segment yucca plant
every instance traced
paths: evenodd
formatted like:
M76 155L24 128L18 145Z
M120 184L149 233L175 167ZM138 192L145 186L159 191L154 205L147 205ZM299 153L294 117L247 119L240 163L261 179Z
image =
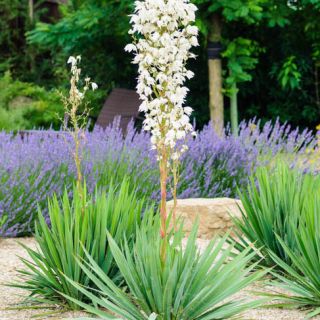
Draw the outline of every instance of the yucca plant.
M161 239L159 218L155 217L155 224L150 220L137 229L136 241L132 250L127 239L122 246L109 234L108 237L111 251L127 285L126 289L117 287L112 280L87 253L87 260L78 261L81 268L99 290L94 292L70 279L76 290L81 291L93 303L87 304L75 299L67 297L89 312L98 316L102 319L144 320L149 319L166 320L229 319L248 308L258 306L262 301L246 302L242 300L229 300L231 296L251 283L261 278L266 271L251 272L257 265L246 266L254 253L248 254L249 249L245 250L235 257L230 256L234 246L229 246L226 250L220 251L226 242L226 237L212 241L201 255L196 245L197 226L193 230L184 249L182 243L183 233L181 228L168 236L167 240ZM161 250L162 241L167 241L167 248L164 264L162 259Z
M291 260L291 265L289 265L272 252L270 254L276 264L284 270L281 274L275 274L279 281L273 283L277 286L293 293L289 295L283 294L277 295L285 301L284 305L294 306L306 309L312 309L308 315L309 318L320 314L320 235L320 219L319 215L320 209L320 194L319 189L309 195L309 199L305 209L305 213L301 222L295 233L296 243L296 248L290 248L279 236L279 240L284 250Z
M35 237L38 247L37 251L25 247L31 259L22 259L27 269L19 271L25 282L14 284L14 286L29 290L32 301L63 305L69 308L76 309L80 306L65 298L66 295L83 302L86 298L84 294L65 279L67 277L85 286L90 285L90 279L77 263L76 258L86 259L85 251L91 254L91 258L112 281L119 282L121 278L110 249L107 237L107 231L113 238L113 242L120 244L125 234L129 248L134 239L136 226L140 224L142 214L144 209L147 216L150 209L145 209L145 201L137 198L134 190L126 179L118 187L111 184L107 192L98 191L92 196L88 194L85 186L80 190L75 186L73 190L72 200L70 200L67 190L61 200L54 196L48 203L49 208L50 226L39 211L39 221L36 226Z
M304 174L295 169L291 169L283 163L279 163L272 172L267 167L259 168L255 174L251 179L246 191L239 193L244 209L240 208L242 214L240 218L234 218L236 228L235 232L238 244L236 249L243 250L253 244L255 248L259 250L255 258L256 261L260 260L263 265L270 267L276 265L270 255L271 252L290 265L291 263L291 258L283 247L280 238L290 249L296 246L296 234L300 219L304 211L304 207L311 193L320 186L320 179L310 174Z

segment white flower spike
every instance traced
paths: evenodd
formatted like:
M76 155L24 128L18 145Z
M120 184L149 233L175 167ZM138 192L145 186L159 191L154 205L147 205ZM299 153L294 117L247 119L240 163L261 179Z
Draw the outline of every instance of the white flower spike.
M98 85L96 83L92 82L91 84L93 92L94 91L97 89L98 89Z
M194 26L196 7L187 0L141 0L135 2L135 11L131 18L132 27L129 34L139 34L136 42L125 47L127 52L134 52L135 56L133 62L139 65L139 71L137 91L142 101L140 111L145 112L146 116L144 123L144 129L151 132L152 136L151 141L153 148L158 150L158 157L161 161L160 148L167 148L172 160L177 161L187 149L184 144L177 144L177 140L185 140L188 134L194 132L189 120L192 111L191 107L183 107L188 90L184 85L185 80L192 78L194 74L185 67L188 59L195 56L189 51L193 46L198 46L198 28Z
M77 60L74 56L70 56L67 62L67 63L72 65L72 66L76 65L77 61Z
M71 96L73 102L77 101L77 103L79 103L84 99L86 91L89 89L90 84L93 91L97 89L98 87L97 83L91 82L91 77L86 77L85 80L85 85L82 92L78 89L78 83L80 79L81 69L77 67L81 60L81 56L73 57L75 56L70 56L68 59L67 63L72 65L71 66L71 77L70 84L71 82L70 94L70 98Z
M145 112L144 130L151 132L151 148L157 150L157 159L159 163L161 197L160 206L161 225L160 236L165 239L167 232L167 211L166 204L168 175L172 172L173 182L172 192L174 200L174 207L172 211L172 220L175 228L176 204L176 195L179 171L179 160L181 156L187 149L185 142L187 135L194 130L189 120L192 109L183 106L188 90L184 85L185 80L193 77L193 73L187 70L186 65L188 59L195 56L189 52L192 47L198 45L197 34L197 28L192 25L195 20L196 7L187 0L141 0L135 2L135 11L131 18L132 29L128 33L137 35L135 44L126 45L125 50L134 53L133 63L139 65L138 72L139 72L137 90L141 100L140 111ZM161 250L161 259L165 261L165 244ZM185 143L178 143L179 139Z
M134 51L135 53L137 49L135 45L133 44L128 44L127 46L126 44L125 51L130 52Z

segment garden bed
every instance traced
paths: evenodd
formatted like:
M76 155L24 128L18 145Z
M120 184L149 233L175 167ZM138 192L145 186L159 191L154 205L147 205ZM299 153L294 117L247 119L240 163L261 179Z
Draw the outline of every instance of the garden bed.
M20 239L0 239L0 283L2 284L17 280L17 269L23 268L23 265L19 259L19 256L23 257L27 257L25 250L18 244L19 241L28 246L35 248L35 242L33 238L22 238ZM21 302L26 292L15 288L2 287L0 291L0 320L17 320L30 319L34 316L48 312L52 312L52 310L37 310L33 309L7 310L7 308L15 307L17 303ZM256 319L263 320L300 320L304 319L306 314L302 311L274 308L264 309L251 310L247 311L243 318L252 320ZM85 314L78 312L66 312L53 315L54 316L40 316L39 319L65 319L76 318ZM247 290L239 292L238 296L242 298L247 297L250 299L258 299ZM198 242L200 247L202 248L206 246L207 242L206 240L199 240ZM262 290L257 285L252 290ZM320 316L313 319L320 319Z

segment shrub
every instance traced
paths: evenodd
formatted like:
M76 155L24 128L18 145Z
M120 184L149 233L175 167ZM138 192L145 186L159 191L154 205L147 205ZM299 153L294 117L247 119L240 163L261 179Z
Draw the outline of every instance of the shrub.
M312 309L308 315L310 318L320 314L320 282L319 278L320 266L320 240L319 236L320 228L319 211L320 213L320 193L318 188L308 195L308 200L305 206L305 212L302 217L301 222L295 233L296 246L292 248L287 245L280 237L279 241L283 249L292 261L290 265L271 252L270 255L278 266L283 269L282 273L274 274L278 278L278 282L274 282L275 285L282 288L292 293L290 295L282 294L277 296L285 300L284 305L290 306L294 306L306 309Z
M92 196L88 194L86 188L81 192L74 186L72 200L69 200L69 195L67 189L61 201L55 195L48 204L51 226L49 227L45 217L39 212L38 222L36 226L35 237L40 250L33 250L26 247L30 260L22 259L27 269L19 272L25 281L22 285L18 283L13 286L28 290L32 301L63 305L67 305L72 308L78 307L71 300L65 299L64 294L83 302L84 296L81 291L70 284L65 277L69 278L85 286L90 285L90 279L77 263L76 258L85 258L84 251L89 252L93 260L112 281L120 281L120 276L109 247L107 231L113 236L113 241L119 244L125 235L129 247L135 236L135 229L140 223L142 213L146 210L145 214L148 215L148 210L145 206L145 201L137 199L136 193L126 178L119 187L109 185L107 196L104 192L96 191Z
M5 213L8 217L6 222L0 230L0 236L22 236L30 233L34 231L34 220L37 215L37 206L39 205L42 209L44 214L47 216L47 198L53 195L54 193L61 194L65 185L71 192L72 184L70 166L71 159L62 148L65 148L65 143L62 138L58 139L55 134L43 131L35 135L26 136L23 140L19 135L15 136L1 132L0 137L0 202L0 216ZM48 143L41 143L46 140Z
M15 80L12 79L10 73L6 73L0 80L0 128L9 131L31 129L41 127L48 128L52 126L58 129L60 126L60 121L58 115L63 118L63 107L58 93L53 91L48 91L36 85Z
M8 110L0 106L0 128L7 131L14 130L20 128L24 128L28 126L28 121L24 118L24 114L25 110L20 109Z
M234 218L235 225L239 229L235 231L238 238L239 238L237 248L243 251L251 242L264 258L260 262L267 266L273 266L274 262L269 252L271 252L285 262L291 265L291 258L284 249L281 242L284 242L288 247L293 249L296 245L296 233L310 195L313 191L320 187L320 179L310 174L304 174L297 170L291 170L285 163L281 163L272 171L265 167L259 168L253 177L251 177L250 182L245 192L240 192L240 196L243 206L241 218ZM258 254L256 259L261 259Z
M195 197L236 197L238 187L242 188L246 184L247 178L251 171L251 161L248 161L248 155L245 150L234 136L227 134L221 137L216 134L211 125L207 125L201 132L198 132L197 138L188 142L189 151L182 157L180 183L178 187L178 193L181 198Z
M1 185L0 190L0 206L1 206L0 217L3 215L8 216L6 220L0 227L0 235L21 236L30 234L34 232L34 221L37 216L37 206L46 207L47 203L47 197L54 193L57 184L62 184L65 179L64 167L62 166L54 171L50 171L48 167L46 169L41 165L37 167L31 167L27 166L16 171L10 170L6 172L2 171L0 178Z
M27 136L22 140L20 136L4 133L0 134L0 149L7 152L0 152L0 176L7 181L0 186L0 208L3 212L8 214L8 221L0 231L3 236L20 236L32 232L38 203L46 216L46 200L54 193L60 195L65 187L70 191L75 174L75 168L71 153L65 151L71 143L68 137L63 137L63 133L52 131L41 131ZM148 134L135 132L134 127L130 125L124 138L117 121L114 125L104 130L97 128L92 132L87 132L82 152L83 162L83 170L89 193L93 192L96 186L107 187L111 178L117 183L121 182L124 176L130 177L132 184L137 186L137 192L140 197L145 196L149 199L158 200L160 196L158 185L158 168L153 152L150 148L149 138ZM245 165L244 161L231 163L227 156L233 149L225 146L222 140L218 147L214 148L214 143L203 150L203 157L196 153L191 153L190 158L183 160L187 169L182 177L180 190L183 197L194 196L214 196L230 193L229 183L233 183L234 174L244 172L241 167ZM201 178L209 181L208 186L217 185L217 189L200 186L200 178L193 169L193 164L198 166L198 171L202 170ZM199 139L199 143L204 146L206 141ZM233 173L232 178L227 178L231 169ZM216 180L218 175L221 179L221 184ZM199 183L188 183L194 179ZM211 129L208 129L206 135L209 135ZM235 189L235 182L231 187ZM16 201L20 198L25 201ZM206 165L200 163L206 161ZM14 191L9 192L10 188Z
M274 162L274 160L277 156L281 156L282 160L286 160L288 164L303 164L307 157L306 152L317 147L317 140L311 130L306 129L300 131L299 127L293 128L287 123L281 124L278 119L275 122L269 121L262 126L260 120L253 119L247 122L245 121L241 122L239 128L239 136L238 141L250 156L251 159L257 159L251 163L257 166L268 165Z
M34 221L37 216L37 205L41 207L43 215L48 217L47 198L56 193L59 197L65 188L71 193L76 170L69 148L72 144L71 138L62 132L50 131L39 131L33 134L27 135L22 139L19 135L0 133L0 192L0 214L8 214L8 219L0 230L0 236L22 236L34 232ZM82 151L83 159L83 169L89 194L93 193L96 187L108 188L111 179L119 185L126 176L131 186L138 185L137 194L139 198L149 195L157 188L157 183L152 181L152 178L157 179L156 166L147 160L149 152L149 147L143 135L134 136L134 130L123 139L122 130L116 125L105 130L98 129L94 132L86 134L85 144Z
M262 301L246 303L236 300L230 301L230 296L257 280L263 275L264 271L252 273L253 266L247 268L247 263L253 256L246 250L231 260L232 246L221 253L221 249L225 243L226 238L212 241L201 256L196 245L197 227L192 231L184 250L182 244L183 233L180 229L165 240L160 239L160 228L159 218L156 218L156 223L143 223L141 227L137 229L136 241L132 250L127 240L122 247L108 235L111 250L117 264L127 284L128 292L118 287L111 280L95 262L92 258L88 256L89 262L80 261L80 266L97 287L98 291L94 293L73 281L68 279L76 288L89 298L94 306L72 299L76 303L87 310L103 319L116 319L109 312L128 320L158 319L164 320L179 319L228 319L248 308L256 306ZM164 265L162 262L161 250L162 241L167 241L167 247Z
M198 197L237 197L237 187L242 191L246 188L249 175L262 165L273 166L274 159L278 157L289 159L290 165L297 163L300 165L307 156L305 152L307 148L312 149L318 143L308 130L300 134L298 130L292 130L287 126L276 123L274 127L268 122L261 130L256 121L241 125L239 137L235 138L227 132L221 137L216 136L210 124L198 133L197 138L188 141L189 151L183 158L178 192L181 198ZM4 132L0 132L0 180L5 182L0 185L0 214L8 214L8 220L0 230L1 236L19 236L33 232L38 202L45 216L47 198L54 194L61 195L65 187L71 192L76 170L69 148L72 143L61 131L46 130L33 132L22 139L20 135L9 134ZM149 136L145 133L136 131L131 123L124 137L118 121L104 130L97 127L91 132L86 132L82 149L83 169L89 194L93 192L96 186L107 187L111 178L116 179L115 183L120 183L124 176L128 176L136 187L138 195L158 201L160 197L158 185L158 164L150 147Z

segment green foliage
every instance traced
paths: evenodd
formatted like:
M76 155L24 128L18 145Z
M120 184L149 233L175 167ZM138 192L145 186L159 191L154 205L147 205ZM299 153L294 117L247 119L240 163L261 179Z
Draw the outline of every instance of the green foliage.
M204 0L194 0L192 1L204 11L200 12L203 13L205 17L207 17L214 12L221 12L224 17L227 21L234 21L243 20L247 23L251 24L256 22L258 20L262 19L263 15L263 4L267 1L263 0L253 0L249 1L243 0L220 0L216 1Z
M310 318L320 314L320 283L319 279L320 263L320 221L319 217L320 207L320 194L319 188L313 190L308 195L308 201L305 207L305 215L302 216L302 220L294 234L296 245L295 247L290 247L280 237L279 241L283 249L291 260L291 266L271 252L270 255L278 266L285 271L281 274L275 274L279 281L274 283L277 286L282 288L291 293L290 295L283 294L277 296L285 300L284 306L292 307L293 306L303 308L312 309L308 315Z
M34 47L27 44L25 34L33 28L35 23L43 19L47 21L55 20L49 15L47 1L43 0L33 1L32 20L30 14L29 1L11 0L0 0L0 31L0 76L8 70L13 74L14 78L18 78L23 81L37 82L43 84L48 81L52 83L52 64L50 60L50 55L34 48Z
M274 262L270 252L286 263L291 264L291 258L283 247L281 241L285 243L288 247L293 249L296 245L296 232L302 215L309 196L312 192L320 187L320 179L310 174L303 174L296 170L290 170L287 165L281 163L275 167L274 172L270 172L270 168L259 168L256 173L251 179L246 192L240 193L240 198L243 205L242 214L242 218L234 218L235 224L238 230L235 231L238 238L238 249L241 251L248 247L251 242L255 248L260 251L254 259L258 261L262 257L261 264L265 265L269 267L274 266Z
M1 29L0 38L0 74L14 66L21 65L26 62L26 55L21 53L25 43L24 39L20 36L25 32L24 26L21 26L21 19L26 19L27 13L27 5L26 1L12 0L13 1L0 0L0 31Z
M240 0L235 1L221 0L220 2L223 7L223 14L228 21L236 21L242 19L250 24L254 24L263 17L263 6L262 6L265 2L265 0L244 1Z
M0 108L0 128L4 130L9 131L15 130L28 127L28 122L24 117L24 111L20 109L9 111L3 108Z
M197 76L187 84L191 91L187 103L194 108L198 127L209 121L208 98L207 51L206 46L211 27L211 17L213 13L220 15L222 22L222 37L225 43L241 37L255 41L266 50L259 55L259 61L253 70L243 70L255 81L242 83L238 97L240 118L251 118L255 116L264 120L280 117L281 121L288 121L301 127L318 125L319 107L319 88L316 89L319 76L319 47L320 41L319 32L320 10L318 0L287 1L273 0L216 0L193 0L199 7L197 14L197 23L201 32L200 40L201 46L196 49L197 61L190 61L190 66ZM40 23L34 28L25 25L27 13L27 2L0 0L0 11L3 18L0 23L1 34L0 39L0 73L9 69L15 78L25 81L33 81L49 88L58 86L66 81L65 64L67 56L81 54L88 71L88 75L96 80L102 90L93 107L93 114L97 116L108 92L115 87L135 88L135 67L130 62L131 56L126 54L123 49L128 42L129 15L132 11L133 0L86 0L74 0L60 6L61 18L56 22L48 23L39 6L36 7L35 23ZM296 56L295 63L300 74L299 86L289 92L290 80L285 88L279 87L277 79L284 61L291 56ZM225 57L222 68L227 72L229 60ZM27 44L24 36L27 31L29 41ZM226 111L226 119L230 115ZM15 119L21 118L19 114Z
M277 76L277 78L279 82L284 89L290 88L292 90L300 87L301 75L301 74L298 69L298 67L295 61L296 61L296 57L295 56L291 56L287 58L286 58Z
M8 216L7 218L7 215L2 215L0 218L0 229L2 225L3 226L7 220Z
M126 86L134 84L134 70L130 62L130 56L125 54L124 47L129 41L128 31L129 29L129 15L132 11L133 5L133 0L111 1L104 1L91 0L87 1L80 1L76 6L76 10L71 6L64 7L65 11L65 16L58 22L54 24L43 23L41 22L37 24L35 29L26 34L29 43L43 49L49 50L55 53L53 59L57 60L62 54L65 58L70 55L81 55L89 75L102 87L106 88L108 91L113 87L115 82Z
M290 20L289 18L292 10L289 2L285 2L277 0L266 0L264 6L264 17L267 21L269 27L273 28L277 27L281 27L282 28L290 24Z
M31 129L35 127L50 127L51 125L55 128L59 128L60 124L59 116L63 117L63 108L59 94L53 91L48 92L44 89L33 84L13 80L9 72L7 72L0 80L0 129L10 130L25 129Z
M257 55L261 50L256 42L249 39L246 39L239 37L228 43L226 49L221 56L227 58L227 63L229 74L225 81L229 90L235 84L241 82L252 81L252 76L247 71L254 69L258 62Z
M85 298L82 292L70 284L66 277L84 286L91 285L90 279L77 263L76 258L85 259L85 251L91 254L91 258L112 281L119 282L121 278L111 253L107 236L108 231L113 237L113 241L119 244L125 235L129 247L135 236L135 229L140 223L145 204L144 200L138 200L134 190L125 178L119 188L111 184L106 195L103 191L98 191L92 196L88 195L85 186L83 192L79 192L78 188L74 187L72 200L70 200L67 189L61 201L55 196L48 203L51 226L48 226L47 222L40 212L36 228L35 237L40 250L34 250L26 247L30 260L22 259L27 269L19 272L25 280L24 284L17 283L12 286L29 290L31 301L50 304L66 305L72 308L76 309L78 305L65 298L65 294L82 302ZM147 209L145 215L150 214Z
M99 289L95 294L73 281L69 280L74 286L91 300L94 306L73 299L73 301L88 311L98 316L102 319L118 319L117 316L130 320L136 320L157 319L162 320L185 319L229 319L246 309L258 306L262 301L248 302L241 300L229 301L232 295L262 277L266 271L252 272L255 265L246 267L252 256L247 249L231 260L232 245L222 252L222 248L225 244L226 238L213 240L202 255L199 253L196 242L197 227L194 228L184 250L182 244L183 234L181 228L165 240L160 239L159 219L157 216L154 223L151 219L143 224L137 231L136 241L132 250L127 240L122 247L109 235L108 237L112 253L128 287L128 292L118 287L111 280L95 262L92 258L88 256L89 262L80 262L81 268ZM163 265L160 255L162 241L167 241L166 261ZM109 311L116 315L112 315Z

